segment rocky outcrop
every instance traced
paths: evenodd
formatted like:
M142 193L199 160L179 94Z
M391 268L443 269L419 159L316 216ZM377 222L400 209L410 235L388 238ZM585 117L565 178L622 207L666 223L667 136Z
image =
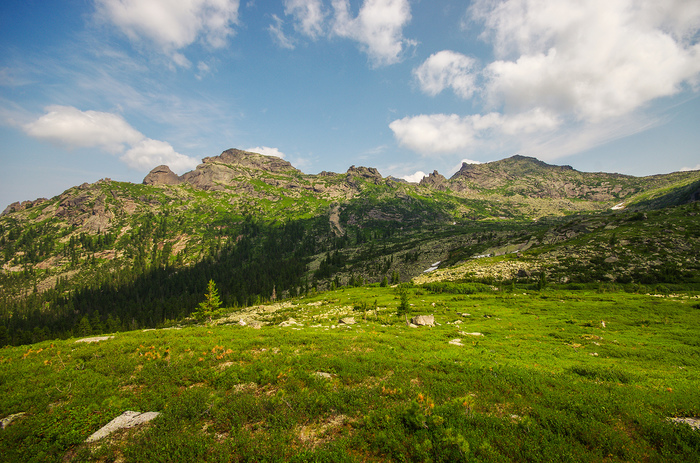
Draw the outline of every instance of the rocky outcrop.
M29 201L17 202L10 204L0 215L1 216L14 212L19 212L37 206L48 200L45 198L40 198L33 201Z
M427 187L440 191L444 191L448 189L447 179L443 175L439 174L437 170L433 170L435 171L422 179L419 184L420 186Z
M245 167L262 170L267 172L278 173L283 173L300 172L287 161L275 156L269 156L251 152L235 149L230 149L221 153L221 155L213 157L207 157L203 159L203 164L218 163Z
M212 191L222 191L229 188L239 191L252 191L252 187L245 182L255 175L254 170L279 174L291 174L295 175L301 173L288 162L275 156L268 156L236 149L230 149L217 156L204 158L202 163L193 171L185 173L180 180L200 189Z
M150 171L148 175L143 179L143 184L150 185L176 185L182 183L182 180L166 165L160 165Z
M354 179L359 178L371 182L378 185L383 183L383 178L376 168L370 168L362 166L356 168L353 164L347 171L346 174L346 178L347 182L354 185L356 183Z

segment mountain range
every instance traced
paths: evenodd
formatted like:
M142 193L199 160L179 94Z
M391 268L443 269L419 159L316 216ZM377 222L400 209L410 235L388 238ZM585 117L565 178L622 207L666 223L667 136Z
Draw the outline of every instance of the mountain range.
M52 336L69 336L83 317L92 317L96 324L110 319L121 327L154 326L189 315L211 279L217 280L225 304L236 306L337 286L431 278L491 282L545 279L558 284L693 284L697 279L700 234L696 212L700 195L700 170L641 177L609 173L586 173L519 155L486 164L465 164L449 179L435 171L416 184L381 175L374 167L351 167L344 173L305 174L281 158L233 149L204 159L196 169L179 177L166 166L155 167L139 185L107 179L70 188L56 197L10 204L0 216L0 319L4 342L21 343Z

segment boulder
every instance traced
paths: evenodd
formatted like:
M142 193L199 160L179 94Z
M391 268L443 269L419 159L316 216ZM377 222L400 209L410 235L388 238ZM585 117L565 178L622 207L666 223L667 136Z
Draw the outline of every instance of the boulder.
M417 316L416 316L411 319L411 323L418 326L434 326L435 324L434 316L432 315L419 315Z
M351 325L356 323L354 317L344 317L339 320L339 324L342 324Z
M132 411L127 411L110 422L87 438L85 442L88 443L94 442L103 438L118 430L123 429L130 428L149 422L155 418L160 414L157 412L148 412L144 413Z

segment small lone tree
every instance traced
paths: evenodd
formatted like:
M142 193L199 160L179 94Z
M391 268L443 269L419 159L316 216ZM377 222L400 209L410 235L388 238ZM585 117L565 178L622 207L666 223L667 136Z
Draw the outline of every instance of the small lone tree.
M210 280L208 284L207 291L205 295L205 300L199 304L198 308L195 313L195 317L200 320L206 319L208 323L212 323L212 317L219 313L219 307L221 306L221 302L219 298L217 289L214 281Z
M410 307L409 300L408 291L407 287L403 285L398 285L397 290L400 300L400 302L397 308L397 316L404 316L407 324L408 324L407 316L411 309Z

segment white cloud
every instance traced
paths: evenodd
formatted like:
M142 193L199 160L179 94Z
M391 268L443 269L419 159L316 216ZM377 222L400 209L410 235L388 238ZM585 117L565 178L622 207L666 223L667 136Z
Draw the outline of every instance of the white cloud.
M219 48L225 45L228 37L234 33L232 26L238 23L239 0L188 0L182 1L160 0L95 0L98 17L113 23L125 33L130 40L137 42L144 40L152 42L164 52L172 57L178 65L188 66L189 61L177 51L193 43L200 37L212 47Z
M700 170L700 164L698 164L694 167L684 167L680 169L681 172L694 171Z
M23 126L24 131L32 137L71 148L98 148L112 154L125 153L119 158L130 167L139 170L147 170L161 164L167 164L175 171L183 171L197 166L196 159L177 153L169 143L148 138L128 124L120 115L95 111L81 111L75 107L65 106L49 106L46 114Z
M250 148L244 150L246 151L256 153L268 156L273 156L278 157L283 159L285 158L285 154L281 152L278 148L263 146L258 146Z
M504 136L546 131L556 128L560 124L554 115L537 108L530 112L513 115L504 115L494 112L482 115L459 116L455 114L439 114L414 116L393 121L389 126L399 143L423 155L429 155L460 152L471 149L478 144L481 137L492 136L500 137Z
M446 49L434 54L412 72L423 92L432 96L450 88L460 97L485 104L481 113L465 116L438 114L409 117L392 122L390 127L399 143L424 155L472 150L476 147L525 152L543 159L552 159L576 153L657 125L660 121L645 111L653 101L674 95L684 90L700 88L700 3L695 0L637 0L476 0L468 10L468 27L484 26L481 38L492 45L495 59L479 68L473 58Z
M431 154L455 152L466 149L474 143L474 130L467 118L463 118L457 115L434 114L408 117L391 122L389 126L400 144L422 154Z
M412 72L418 81L422 91L430 95L435 96L447 88L451 88L460 97L467 99L472 96L476 88L476 76L472 71L476 63L475 59L459 53L447 50L443 50L432 55L421 65Z
M285 0L285 14L294 16L295 22L295 29L307 36L314 39L322 35L324 30L324 22L326 17L326 13L320 0Z
M426 175L423 171L418 171L413 174L404 176L399 178L406 180L407 182L414 183L419 183Z
M123 151L126 145L136 144L144 138L143 134L131 127L121 116L109 113L93 111L81 111L76 108L68 106L51 106L46 108L47 113L34 121L24 125L25 132L31 136L36 138L70 147L98 147L110 153L118 153Z
M290 49L294 49L295 45L293 40L285 34L282 28L283 26L283 20L276 15L272 15L275 24L270 24L268 27L268 31L278 45L283 48Z
M158 165L168 165L174 172L184 172L195 168L198 163L196 159L177 153L169 143L162 141L145 138L124 153L119 159L124 162L132 169L144 171L149 170Z
M487 100L495 107L504 107L506 111L526 111L539 106L580 120L595 122L629 113L657 98L677 94L684 84L696 84L700 73L700 46L695 35L700 25L700 6L693 0L646 1L632 2L625 0L552 1L544 0L510 0L496 3L490 0L478 0L470 10L473 18L485 24L484 37L493 42L497 59L483 70Z
M358 41L368 55L373 66L380 66L398 63L406 47L415 45L414 41L403 38L403 29L411 20L410 6L407 0L364 0L357 17L351 18L348 0L333 0L332 3L335 13L333 28L333 34Z

